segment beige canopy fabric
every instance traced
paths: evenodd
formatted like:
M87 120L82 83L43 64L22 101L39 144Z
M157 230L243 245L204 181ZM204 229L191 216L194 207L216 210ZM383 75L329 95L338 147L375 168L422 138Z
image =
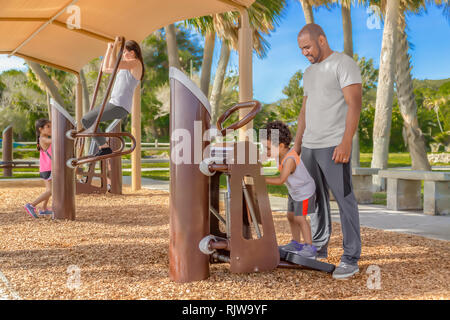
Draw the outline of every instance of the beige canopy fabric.
M114 41L115 36L123 36L127 39L132 39L139 42L156 30L174 22L191 18L217 13L242 9L251 5L256 0L12 0L0 0L0 54L12 54L20 57L56 67L63 70L78 73L84 65L91 60L104 54L107 42ZM69 28L70 24L75 24L79 21L79 28Z

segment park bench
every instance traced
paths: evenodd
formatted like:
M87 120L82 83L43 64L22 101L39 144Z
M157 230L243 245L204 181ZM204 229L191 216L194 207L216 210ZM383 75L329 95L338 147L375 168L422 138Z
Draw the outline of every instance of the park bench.
M393 210L423 210L424 214L437 215L443 215L450 214L450 172L439 172L390 169L391 170L380 170L378 174L379 176L387 179L387 208ZM422 206L421 189L421 182L424 181L424 198Z

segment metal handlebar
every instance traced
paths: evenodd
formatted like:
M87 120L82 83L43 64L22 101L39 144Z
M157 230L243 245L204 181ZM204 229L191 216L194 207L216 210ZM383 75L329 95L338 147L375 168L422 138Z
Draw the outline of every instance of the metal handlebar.
M236 130L244 126L248 123L253 120L256 115L261 111L261 105L259 101L253 100L254 101L243 102L236 104L221 115L217 121L217 129L222 133L220 134L225 135L227 130ZM252 110L240 120L232 124L226 128L222 128L223 123L229 118L231 114L241 109L245 109L246 108L252 108Z

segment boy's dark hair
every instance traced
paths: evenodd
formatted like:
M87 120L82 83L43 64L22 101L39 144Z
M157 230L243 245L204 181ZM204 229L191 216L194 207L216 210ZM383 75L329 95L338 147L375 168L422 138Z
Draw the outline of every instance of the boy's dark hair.
M268 122L265 128L267 131L267 139L271 139L272 130L278 130L279 138L278 136L279 142L279 143L283 143L288 149L292 140L292 135L288 127L285 123L282 122L277 120L277 121Z
M40 134L39 128L42 128L47 124L51 122L50 120L43 118L36 120L35 125L36 134L37 142L37 149L39 152L40 148L39 142Z

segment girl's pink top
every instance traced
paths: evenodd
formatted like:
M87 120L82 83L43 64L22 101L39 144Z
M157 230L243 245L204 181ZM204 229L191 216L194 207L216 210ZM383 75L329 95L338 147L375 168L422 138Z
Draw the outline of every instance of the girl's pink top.
M51 171L51 161L52 163L51 156L52 155L51 148L51 144L45 152L41 147L40 152L40 172ZM48 151L48 155L47 153Z

